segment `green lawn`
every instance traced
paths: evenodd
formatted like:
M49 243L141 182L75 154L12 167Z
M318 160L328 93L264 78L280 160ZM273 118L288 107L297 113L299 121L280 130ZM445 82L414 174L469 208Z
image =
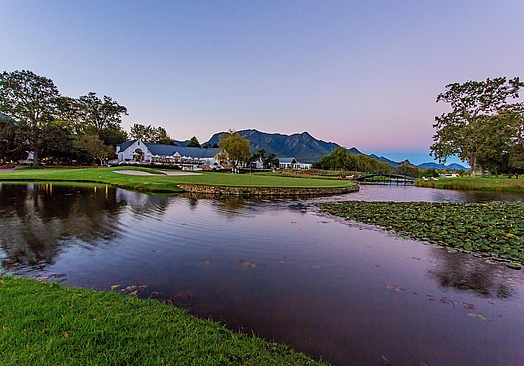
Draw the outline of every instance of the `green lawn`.
M14 171L0 172L0 181L60 181L104 183L124 188L154 192L173 193L181 192L177 185L182 183L223 186L268 187L305 188L321 188L344 187L354 185L354 183L339 180L284 177L278 173L268 174L239 174L204 172L198 175L177 175L171 176L160 173L156 170L147 168L125 167L110 168L63 169L59 168L33 169L22 169ZM126 170L139 170L154 173L153 175L141 176L115 173L117 169Z
M515 178L509 179L506 177L501 177L497 178L493 177L481 178L483 177L477 177L473 179L468 177L461 177L457 178L442 178L435 180L424 181L418 178L415 185L421 187L425 187L445 189L468 190L493 191L524 193L524 178L517 179Z
M333 202L320 204L321 209L325 212L346 219L379 226L403 236L432 243L478 253L483 256L506 260L511 267L520 268L520 264L524 264L524 203L503 203L497 202L485 204L475 203L452 203L448 202L440 203L418 202L371 202L350 201L337 203Z
M112 292L102 292L64 287L56 283L49 284L32 280L1 276L0 281L0 365L200 365L321 365L311 359L283 345L264 341L259 338L230 331L220 324L190 316L185 311L155 300L144 300Z

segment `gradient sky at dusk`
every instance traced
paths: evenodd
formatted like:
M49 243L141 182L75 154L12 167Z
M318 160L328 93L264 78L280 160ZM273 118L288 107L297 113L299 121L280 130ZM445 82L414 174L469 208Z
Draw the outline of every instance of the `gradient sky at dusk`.
M127 130L134 123L164 127L173 139L184 140L196 135L200 142L207 141L214 132L252 128L265 132L290 134L307 131L316 138L398 160L408 158L414 163L430 161L429 148L432 142L434 117L448 111L448 105L434 102L449 83L498 77L524 77L524 0L452 0L274 1L80 1L0 0L0 71L29 70L53 80L63 95L77 97L92 91L100 96L107 95L128 108L129 116L124 117L123 127Z

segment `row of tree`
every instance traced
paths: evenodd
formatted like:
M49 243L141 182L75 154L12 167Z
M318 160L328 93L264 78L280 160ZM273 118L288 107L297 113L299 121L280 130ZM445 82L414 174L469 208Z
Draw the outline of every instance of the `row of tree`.
M509 99L516 100L519 96L519 90L524 84L518 77L508 80L503 77L481 81L469 81L462 84L458 83L446 85L446 92L438 95L437 102L444 102L450 105L451 111L435 117L435 125L436 133L433 137L434 143L431 147L432 154L441 162L445 162L449 156L458 156L462 161L466 161L471 165L470 176L474 178L478 166L481 172L489 171L495 174L506 173L510 176L524 174L524 102L508 103Z
M329 154L324 156L317 162L313 164L313 168L327 170L342 170L363 172L378 171L391 172L391 167L387 162L382 162L363 154L352 154L346 149L342 147L337 148Z
M95 159L102 161L114 155L116 145L126 141L127 135L121 126L122 116L127 114L127 108L119 104L110 97L105 95L101 98L92 92L77 98L73 98L61 95L52 80L35 74L29 70L9 72L4 71L0 75L0 161L21 160L28 158L28 154L32 154L34 166L40 165L41 159L51 159L61 164L74 162L92 164Z

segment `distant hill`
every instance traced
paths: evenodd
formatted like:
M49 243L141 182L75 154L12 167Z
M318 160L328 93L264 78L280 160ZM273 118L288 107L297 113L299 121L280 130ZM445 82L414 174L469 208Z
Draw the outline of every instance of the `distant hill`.
M423 163L418 165L418 168L423 169L430 169L445 170L443 169L452 170L466 170L470 169L468 168L456 163L448 164L450 165L445 165L433 162L429 162L427 163Z
M301 162L307 163L311 163L319 160L322 156L327 155L341 145L334 143L316 139L306 132L289 135L274 133L266 133L258 131L254 129L237 131L241 136L249 140L251 144L251 150L254 152L260 149L264 149L268 153L273 153L278 157L294 157ZM212 146L219 141L219 135L225 132L221 132L213 135L208 143Z
M299 133L288 135L276 133L269 133L261 132L255 129L248 129L246 130L237 131L241 136L249 140L251 145L251 150L255 152L260 149L264 149L268 153L273 153L280 158L288 158L293 157L301 162L310 163L318 161L322 156L327 155L336 149L341 146L333 142L326 142L315 138L307 132ZM457 170L461 169L468 170L464 166L454 163L447 166L433 162L427 162L416 166L421 169L431 168ZM382 156L378 156L370 153L369 157L376 159L382 162L387 162L395 170L399 163ZM214 134L207 143L212 146L219 141L219 136L225 132L220 132ZM173 140L173 142L179 146L186 146L189 140L181 141ZM364 154L355 147L346 150L353 154Z
M177 146L186 147L190 140L181 141L179 140L172 140L171 143L172 144Z
M396 166L400 163L391 160L383 156L378 156L374 154L369 154L370 157L382 162L386 162L386 163L390 164L391 168L394 170L398 167Z

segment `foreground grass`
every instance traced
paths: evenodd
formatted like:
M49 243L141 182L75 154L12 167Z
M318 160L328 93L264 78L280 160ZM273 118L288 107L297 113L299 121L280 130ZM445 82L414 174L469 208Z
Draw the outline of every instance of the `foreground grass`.
M503 178L496 178L492 177L486 178L478 177L473 179L468 177L458 178L441 178L443 179L424 181L418 178L414 186L445 189L466 190L494 191L503 192L509 192L524 193L524 179L514 179L516 178L508 179L507 177Z
M198 175L167 175L160 173L156 170L147 168L125 167L110 168L62 169L57 168L43 169L24 169L6 172L0 171L0 181L60 181L83 182L104 183L123 188L163 193L178 193L183 191L176 186L181 183L223 186L269 187L304 188L322 188L343 187L354 185L354 183L324 179L316 179L285 177L276 173L270 175L246 174L236 174L204 172ZM121 174L114 171L121 169L145 171L154 174L145 176Z
M490 203L486 204L454 203L400 202L356 202L326 203L318 204L324 212L346 219L379 226L410 238L451 247L463 250L481 253L483 256L497 258L514 262L511 266L517 268L524 263L524 203Z
M216 323L192 317L184 311L154 300L143 300L110 292L99 292L83 289L77 289L25 279L2 276L0 280L0 352L2 365L321 365L311 359L284 346L264 341L256 337L235 333Z

